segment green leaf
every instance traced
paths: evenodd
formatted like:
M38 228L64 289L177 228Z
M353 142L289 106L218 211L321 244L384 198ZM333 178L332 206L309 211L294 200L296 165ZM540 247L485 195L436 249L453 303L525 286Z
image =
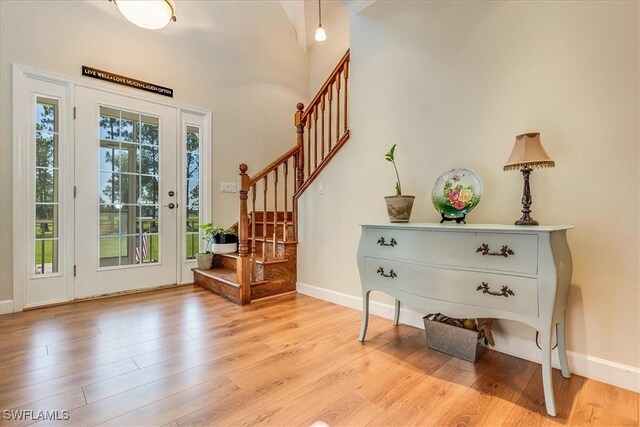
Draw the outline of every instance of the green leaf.
M397 143L396 145L395 143L385 155L385 159L388 161L393 162L394 160L394 154Z

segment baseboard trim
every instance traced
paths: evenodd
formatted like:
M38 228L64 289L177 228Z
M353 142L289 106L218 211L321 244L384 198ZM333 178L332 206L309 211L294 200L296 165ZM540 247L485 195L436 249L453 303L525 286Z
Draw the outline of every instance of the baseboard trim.
M635 367L571 351L566 351L571 371L575 374L636 392L640 392L640 368ZM535 362L540 364L542 351L537 348L536 343L501 334L494 334L497 345L491 349L507 354ZM323 288L318 287L303 283L297 281L297 291L302 294L344 306L362 311L362 298ZM421 313L408 309L402 309L400 319L401 323L422 329L424 327ZM394 311L393 305L370 301L370 313L385 318L392 319ZM552 365L559 370L559 362L556 350L552 354Z
M2 300L4 301L0 301L0 315L7 314L11 314L14 312L13 307L13 300Z

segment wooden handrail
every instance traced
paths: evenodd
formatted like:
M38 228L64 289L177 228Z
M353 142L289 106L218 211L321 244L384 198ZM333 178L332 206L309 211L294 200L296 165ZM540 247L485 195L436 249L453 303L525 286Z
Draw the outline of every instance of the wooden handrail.
M262 179L267 175L275 170L279 166L284 162L295 155L300 149L300 147L296 145L267 166L251 178L249 185L253 185Z
M321 88L313 99L308 105L306 111L303 113L301 118L303 122L306 122L306 119L312 110L313 111L322 98L327 92L329 87L336 79L337 75L341 73L346 63L350 62L350 50L347 50L346 52L340 60L338 64L334 69L329 77L321 87Z
M294 195L294 199L297 200L302 194L311 184L341 147L344 145L349 138L350 133L348 129L321 164L319 165L305 181L303 185L298 189Z

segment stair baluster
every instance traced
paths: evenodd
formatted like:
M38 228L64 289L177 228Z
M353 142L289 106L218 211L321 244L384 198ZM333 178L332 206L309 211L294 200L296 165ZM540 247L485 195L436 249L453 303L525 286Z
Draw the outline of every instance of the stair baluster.
M278 211L277 207L278 203L278 167L276 167L273 172L274 174L274 190L273 225L272 236L273 240L272 247L272 257L277 259L277 237L278 215Z
M288 191L287 193L288 185L288 164L289 160L287 159L283 165L284 187L284 209L283 232L283 241L286 242L288 241L288 223L287 219L288 215Z
M263 193L263 207L262 230L262 259L266 261L267 259L267 251L266 253L267 244L266 240L267 234L267 203L268 197L267 199L268 187L268 175L265 175L263 179L264 188Z

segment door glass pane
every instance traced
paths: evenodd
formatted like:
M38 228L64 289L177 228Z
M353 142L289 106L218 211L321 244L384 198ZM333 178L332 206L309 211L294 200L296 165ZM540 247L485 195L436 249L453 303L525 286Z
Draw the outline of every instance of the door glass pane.
M186 176L186 253L186 259L194 259L199 251L199 223L200 219L199 202L199 185L200 179L199 175L200 165L200 128L193 126L187 126L186 139Z
M59 104L58 100L37 96L35 106L35 138L34 142L35 150L35 191L34 198L35 222L34 226L35 236L35 242L34 271L36 275L59 273L59 201L60 186L59 179Z
M104 267L124 266L146 263L157 263L159 259L159 177L160 172L158 151L159 137L159 118L138 113L101 106L100 111L100 146L99 150L100 176L99 192L100 206L100 259L99 266Z

